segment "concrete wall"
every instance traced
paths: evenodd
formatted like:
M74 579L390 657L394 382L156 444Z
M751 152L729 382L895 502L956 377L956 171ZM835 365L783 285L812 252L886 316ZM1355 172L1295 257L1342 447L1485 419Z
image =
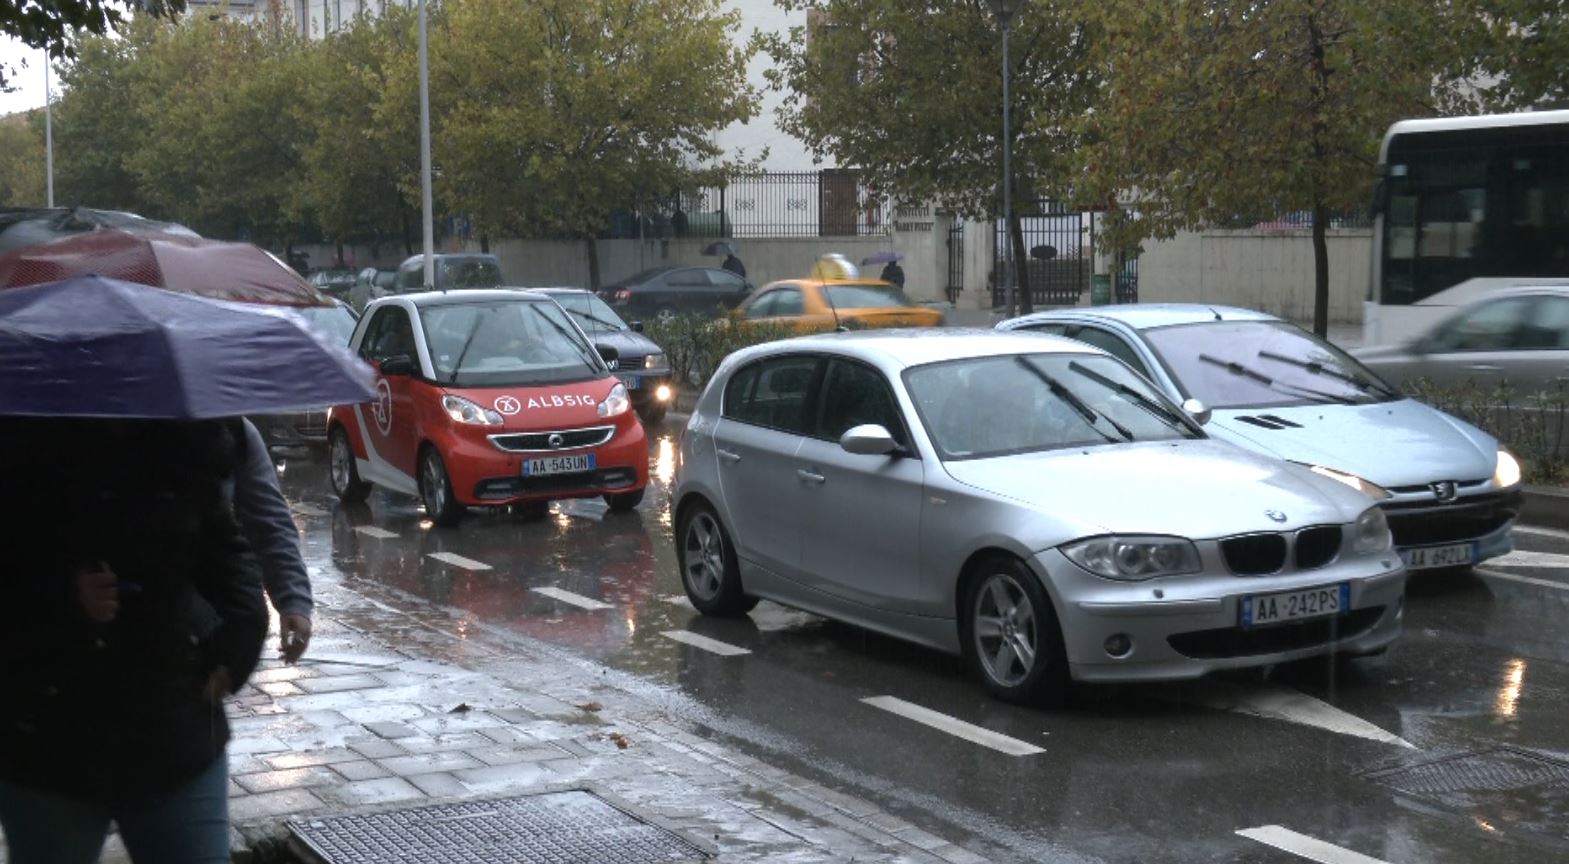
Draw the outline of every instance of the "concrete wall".
M1188 232L1167 241L1147 244L1139 260L1140 299L1145 302L1202 302L1255 308L1295 320L1313 319L1314 264L1311 234L1304 231L1283 232L1248 230ZM1372 238L1370 230L1331 230L1328 235L1331 322L1360 323L1370 275Z

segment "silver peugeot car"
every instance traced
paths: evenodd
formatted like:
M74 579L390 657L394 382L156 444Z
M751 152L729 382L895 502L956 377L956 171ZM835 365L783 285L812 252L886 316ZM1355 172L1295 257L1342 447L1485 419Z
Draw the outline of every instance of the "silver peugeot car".
M1357 490L1305 468L1217 442L1139 375L1106 353L1071 340L958 329L943 331L873 331L791 339L739 351L725 360L697 404L679 445L673 525L685 591L701 613L719 616L745 614L762 597L965 656L994 695L1019 703L1062 696L1070 680L1169 680L1338 652L1349 657L1377 653L1398 636L1406 577L1383 512Z
M1253 451L1291 461L1363 492L1382 505L1407 568L1414 571L1468 566L1512 551L1512 524L1522 505L1520 464L1492 436L1460 420L1404 396L1342 350L1291 323L1257 311L1196 304L1133 304L1120 306L1054 310L1001 322L997 329L1065 336L1106 350L1151 380L1173 401L1191 401L1212 435Z

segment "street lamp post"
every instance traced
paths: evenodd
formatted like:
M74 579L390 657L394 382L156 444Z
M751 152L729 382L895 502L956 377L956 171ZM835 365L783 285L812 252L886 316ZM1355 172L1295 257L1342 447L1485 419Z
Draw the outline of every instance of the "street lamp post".
M426 0L418 0L418 51L419 73L421 177L423 249L423 283L426 288L434 288L434 245L431 144L427 23Z
M999 270L1006 286L1007 313L1010 318L1016 314L1016 280L1012 274L1013 252L1011 230L1011 111L1009 45L1013 18L1023 0L989 0L990 5L999 22L1002 36L1002 188L1004 235L1004 256Z
M52 136L52 96L50 58L46 50L44 57L46 102L45 106L46 136L46 187L47 207L52 209L55 205Z

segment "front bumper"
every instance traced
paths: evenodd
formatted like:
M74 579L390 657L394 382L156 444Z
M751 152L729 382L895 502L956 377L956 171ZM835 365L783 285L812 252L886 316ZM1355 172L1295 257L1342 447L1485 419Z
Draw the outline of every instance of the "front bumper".
M1430 501L1408 502L1386 502L1381 505L1388 519L1395 544L1400 550L1473 542L1477 543L1476 562L1512 552L1511 528L1523 504L1523 493L1518 489L1463 497L1448 503Z
M1119 583L1086 573L1053 549L1035 556L1033 566L1041 573L1056 606L1072 676L1081 681L1151 681L1195 679L1218 671L1275 664L1318 656L1334 651L1355 655L1375 653L1400 635L1406 574L1395 551L1376 558L1352 558L1314 570L1259 577L1207 573L1138 583ZM1349 610L1337 616L1249 628L1240 625L1243 596L1327 586L1343 582L1350 584ZM1121 634L1132 640L1132 651L1115 658L1105 650L1108 638Z
M635 370L623 370L616 373L618 377L627 388L628 395L635 407L641 409L652 403L670 405L674 400L675 392L670 371L666 369L641 371ZM657 399L657 394L661 386L667 387L668 398L662 401ZM637 386L633 387L630 379L637 379Z
M611 439L600 446L544 452L512 452L500 450L483 436L476 439L467 437L451 443L443 452L456 498L465 506L498 506L572 498L591 498L606 494L631 492L646 486L648 478L648 455L645 431L636 420L627 421L624 416ZM593 472L528 478L522 476L523 460L532 458L579 455L592 452L595 456L596 468Z

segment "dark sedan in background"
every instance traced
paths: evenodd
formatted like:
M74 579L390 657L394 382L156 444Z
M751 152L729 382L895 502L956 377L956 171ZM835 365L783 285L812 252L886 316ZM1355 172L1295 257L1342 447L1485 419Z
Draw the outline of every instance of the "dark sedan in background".
M696 313L719 317L726 311L736 308L751 292L753 285L742 277L722 268L704 267L665 266L647 270L602 288L598 295L624 318L631 320L673 317L682 314Z
M257 426L266 442L272 446L324 446L327 442L327 407L276 415L255 415L248 418ZM345 302L339 301L332 306L295 308L291 310L301 315L310 327L329 339L344 345L348 345L358 321L356 313Z
M654 424L663 419L674 397L675 389L672 383L670 367L660 347L642 332L641 322L627 323L601 299L588 290L566 287L547 287L529 289L549 296L572 316L597 348L613 347L617 353L616 374L626 387L635 409L646 424Z

